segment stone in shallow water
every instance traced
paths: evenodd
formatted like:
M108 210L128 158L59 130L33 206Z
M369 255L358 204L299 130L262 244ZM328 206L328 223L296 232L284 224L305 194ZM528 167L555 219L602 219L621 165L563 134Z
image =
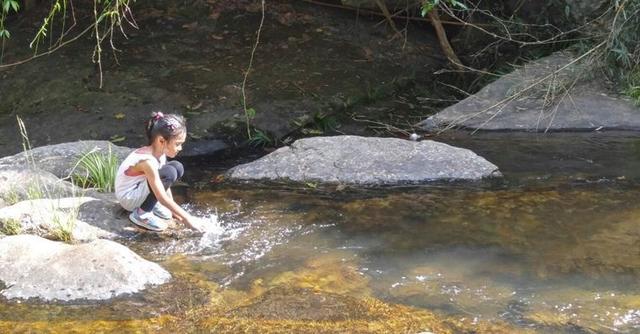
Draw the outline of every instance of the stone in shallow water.
M607 83L600 77L591 77L595 69L583 63L572 63L577 59L568 52L558 52L551 55L531 62L491 83L475 94L431 116L419 124L424 129L428 131L438 130L444 127L458 127L470 129L493 130L548 131L546 130L563 131L607 129L640 130L640 109L627 97L619 96L610 90ZM554 74L563 67L564 70Z
M7 287L0 292L5 298L40 298L44 300L54 300L67 301L80 299L101 300L112 298L123 294L139 292L149 285L163 284L171 278L170 274L158 265L142 258L124 246L112 241L98 240L86 244L72 245L56 242L30 235L19 235L0 239L0 280Z
M417 142L394 138L377 138L353 136L337 136L333 137L317 137L298 140L290 146L282 148L256 161L232 168L228 173L230 178L240 180L289 180L299 182L319 182L361 184L392 184L411 183L438 180L476 180L486 177L500 175L497 167L483 158L468 150L429 140Z
M234 310L230 315L245 317L252 317L275 320L295 320L318 321L339 321L361 319L368 319L367 310L363 303L352 297L306 289L286 287L276 287L257 298L249 305Z

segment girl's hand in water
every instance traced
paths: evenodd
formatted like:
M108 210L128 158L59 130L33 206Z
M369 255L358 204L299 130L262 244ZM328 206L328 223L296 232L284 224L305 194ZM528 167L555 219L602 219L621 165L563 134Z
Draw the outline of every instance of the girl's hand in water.
M206 222L199 218L194 216L189 216L184 221L185 225L186 225L190 228L198 232L205 232L206 230L206 225L205 227Z

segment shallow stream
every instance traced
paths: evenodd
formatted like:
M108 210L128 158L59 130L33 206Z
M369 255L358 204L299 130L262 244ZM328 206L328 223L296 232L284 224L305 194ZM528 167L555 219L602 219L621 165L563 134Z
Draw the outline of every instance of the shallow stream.
M159 262L175 276L173 282L145 293L104 303L51 304L0 302L0 330L55 332L73 327L79 332L194 331L205 327L214 332L237 332L238 327L249 332L269 332L275 321L287 321L291 332L323 332L295 326L295 321L310 322L360 320L374 325L376 318L343 300L373 300L390 305L408 306L411 311L425 310L468 325L469 331L479 323L498 323L513 327L507 332L560 333L640 333L640 208L637 203L640 196L640 136L631 133L533 134L497 133L460 134L451 132L437 139L472 149L500 166L505 178L472 183L451 182L377 189L314 185L250 185L212 182L225 167L215 163L191 167L190 187L185 191L189 209L204 215L217 212L223 233L178 239L146 233L126 243L145 258ZM233 321L248 316L254 324L245 328ZM352 332L387 332L370 324L368 330ZM328 332L350 332L348 323L343 329Z

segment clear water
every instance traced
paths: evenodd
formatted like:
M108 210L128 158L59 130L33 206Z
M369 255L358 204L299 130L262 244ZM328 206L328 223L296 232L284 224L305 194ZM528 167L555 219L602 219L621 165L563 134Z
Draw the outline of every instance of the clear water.
M499 165L505 178L468 183L446 182L427 185L370 189L335 186L219 184L210 181L224 169L212 165L192 173L191 186L185 194L191 210L205 216L217 211L222 232L179 238L150 235L129 241L127 245L147 258L160 262L177 277L172 283L140 295L120 298L112 302L68 305L0 303L0 317L6 326L18 324L17 319L31 319L31 327L39 321L83 321L87 328L109 330L123 326L122 320L137 330L145 331L163 327L162 317L196 309L206 304L244 305L241 301L280 286L285 285L333 295L375 299L391 305L399 304L469 324L498 323L510 326L511 332L560 333L640 333L640 229L638 136L627 133L601 133L532 135L507 133L466 135L452 133L437 139L472 149ZM194 320L177 320L176 327L188 331ZM199 321L215 314L200 315Z

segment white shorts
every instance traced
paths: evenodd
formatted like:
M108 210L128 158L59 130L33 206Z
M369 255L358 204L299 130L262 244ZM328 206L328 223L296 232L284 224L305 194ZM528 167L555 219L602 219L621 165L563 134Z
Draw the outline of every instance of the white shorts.
M135 184L133 188L124 192L118 199L118 201L123 208L128 211L132 211L140 206L146 199L150 193L148 183L145 179Z

